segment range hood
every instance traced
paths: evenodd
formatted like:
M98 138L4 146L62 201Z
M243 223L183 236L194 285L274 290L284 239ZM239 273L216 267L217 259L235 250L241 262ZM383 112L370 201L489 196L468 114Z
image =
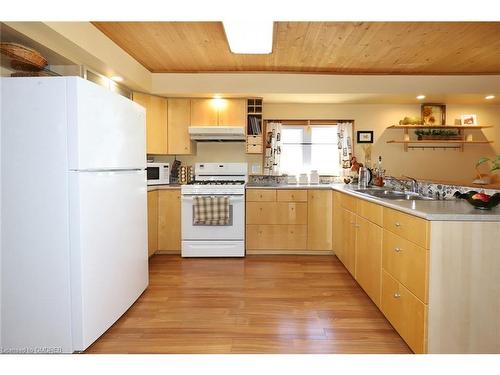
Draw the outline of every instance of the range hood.
M191 140L202 141L245 141L245 129L240 126L196 126L194 127L189 127L189 132Z

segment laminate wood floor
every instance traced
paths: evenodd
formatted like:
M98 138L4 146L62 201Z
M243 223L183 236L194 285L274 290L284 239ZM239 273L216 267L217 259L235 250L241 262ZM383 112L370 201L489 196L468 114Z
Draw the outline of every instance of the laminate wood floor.
M150 260L150 285L138 300L119 320L88 349L86 353L412 353L408 347L335 256L248 256L244 258L182 258L170 255L155 255Z

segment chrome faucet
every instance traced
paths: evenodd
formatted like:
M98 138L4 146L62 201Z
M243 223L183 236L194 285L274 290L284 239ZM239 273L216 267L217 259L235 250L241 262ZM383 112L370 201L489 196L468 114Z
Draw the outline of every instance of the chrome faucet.
M407 176L402 176L405 178L411 180L412 183L411 187L411 191L414 193L418 193L418 181L414 178Z

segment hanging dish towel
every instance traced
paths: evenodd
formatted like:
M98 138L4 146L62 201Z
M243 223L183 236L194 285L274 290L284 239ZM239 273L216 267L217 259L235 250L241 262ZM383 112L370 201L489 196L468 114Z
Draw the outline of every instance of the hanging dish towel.
M217 197L197 196L193 198L193 206L194 210L193 215L193 225L229 225L229 197Z

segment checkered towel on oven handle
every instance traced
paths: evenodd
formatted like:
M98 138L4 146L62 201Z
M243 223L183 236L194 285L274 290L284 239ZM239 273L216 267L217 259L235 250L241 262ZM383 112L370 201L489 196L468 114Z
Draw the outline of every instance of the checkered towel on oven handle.
M225 225L229 224L229 197L225 196L195 196L193 199L193 206L194 210L193 215L193 225Z

